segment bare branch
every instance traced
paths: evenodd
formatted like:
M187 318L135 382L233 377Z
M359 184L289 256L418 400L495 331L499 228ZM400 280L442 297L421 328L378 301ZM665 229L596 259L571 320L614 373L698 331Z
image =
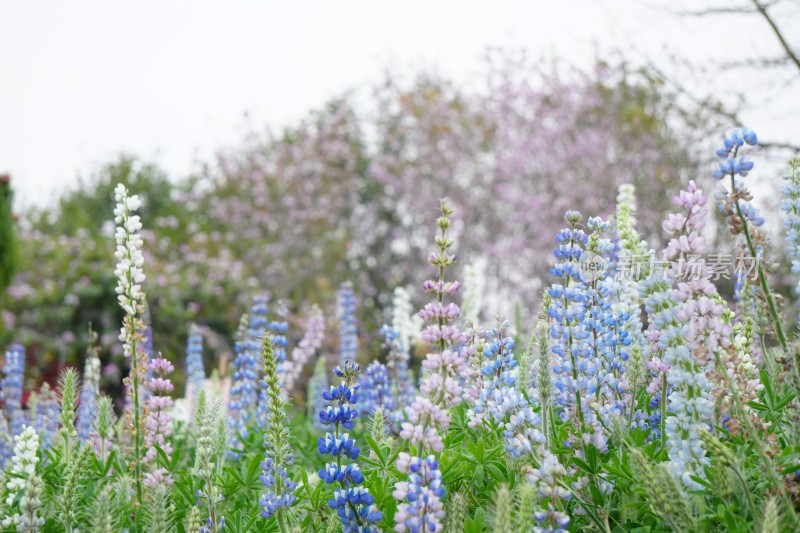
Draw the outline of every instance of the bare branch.
M758 11L764 18L770 26L778 39L781 45L789 57L800 71L800 58L785 39L781 31L778 27L773 19L768 12L766 6L758 0L751 0Z

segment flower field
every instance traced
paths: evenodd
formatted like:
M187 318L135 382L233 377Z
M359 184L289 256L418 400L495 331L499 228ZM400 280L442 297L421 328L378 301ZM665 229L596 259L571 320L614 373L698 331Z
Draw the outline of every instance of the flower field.
M8 532L379 532L623 532L692 531L779 532L800 530L800 349L775 280L800 277L800 160L788 162L779 212L765 217L754 208L748 184L759 142L753 130L741 127L725 134L716 154L713 195L688 179L671 199L672 212L662 220L657 246L644 241L637 226L637 189L631 182L619 185L615 204L608 219L567 209L560 232L530 238L551 238L552 258L527 257L544 272L509 274L519 292L536 298L531 317L499 316L487 319L479 308L486 289L473 279L457 280L458 266L468 262L454 233L459 197L412 213L426 213L427 267L403 274L418 281L411 285L385 283L385 295L371 295L373 306L362 306L358 269L335 290L335 301L317 303L312 285L291 280L292 269L270 270L270 252L339 238L302 232L301 217L317 218L309 206L284 206L295 218L284 243L247 251L285 286L250 286L248 306L232 305L239 318L232 358L208 356L216 340L207 327L188 325L184 359L159 346L158 315L150 316L148 302L171 288L169 267L160 262L157 284L148 271L153 246L138 191L117 184L107 211L115 229L93 243L92 254L115 257L115 296L122 318L118 337L104 340L91 328L70 333L89 340L81 371L68 366L55 385L26 386L26 346L14 342L4 355L0 386L0 525ZM490 222L502 229L490 256L503 263L520 245L500 227L509 220L501 211ZM111 343L119 347L125 375L107 374L99 353ZM193 288L221 283L224 260L194 273ZM782 220L789 266L768 239L767 221L776 224ZM246 212L221 197L204 198L209 215ZM288 288L314 302L297 307L269 296ZM724 248L716 252L707 231L714 218L724 225ZM298 144L280 156L302 159L315 143ZM362 318L379 301L389 302L390 315ZM385 153L371 163L379 172L399 165ZM396 190L404 202L425 202L418 190ZM535 232L535 213L510 219ZM523 286L535 274L545 281L539 291ZM208 301L221 302L226 294L222 286ZM348 143L335 143L347 160ZM247 219L234 222L246 235ZM732 272L732 297L724 280Z

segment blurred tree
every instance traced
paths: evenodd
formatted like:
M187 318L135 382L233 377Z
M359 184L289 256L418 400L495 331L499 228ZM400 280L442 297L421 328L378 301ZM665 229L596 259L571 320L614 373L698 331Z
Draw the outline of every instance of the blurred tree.
M0 293L4 293L5 289L9 286L15 274L17 265L15 235L15 223L13 211L13 193L10 182L10 177L7 173L0 175Z
M174 361L182 360L188 321L198 322L217 338L232 339L240 315L256 292L287 300L294 324L305 303L319 303L331 317L336 288L342 280L354 282L359 303L362 348L387 316L392 288L401 285L416 288L433 273L427 261L439 197L448 195L457 211L454 225L459 265L479 260L486 264L488 312L512 313L516 303L530 311L552 256L553 239L565 209L580 208L587 215L610 215L619 183L634 182L639 190L642 233L659 236L658 224L674 184L696 175L699 167L693 144L715 125L710 114L683 107L652 71L599 61L590 72L533 62L519 54L490 53L485 74L477 83L458 87L443 77L423 73L408 82L390 75L373 90L368 111L359 113L351 95L339 97L278 134L249 134L241 145L223 153L199 175L173 183L156 167L125 156L107 165L62 198L54 209L28 213L21 248L21 273L9 289L9 307L18 322L14 333L36 348L42 366L59 356L77 362L83 353L84 339L74 337L91 321L100 332L105 361L120 350L116 339L121 316L114 291L113 188L120 181L141 196L147 296L153 322L155 347Z
M13 325L9 323L12 317L7 310L6 298L6 289L11 283L17 268L17 257L15 237L15 218L13 212L13 193L10 182L10 176L3 173L0 177L0 338L2 338L5 331ZM0 350L4 349L5 345L0 345Z

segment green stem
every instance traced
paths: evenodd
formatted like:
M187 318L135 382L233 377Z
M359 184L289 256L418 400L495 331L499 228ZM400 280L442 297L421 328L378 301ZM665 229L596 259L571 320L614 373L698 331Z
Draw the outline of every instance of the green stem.
M737 467L732 467L732 469L739 480L741 484L745 494L751 513L756 521L759 518L751 497L750 491L741 473Z
M133 396L134 424L135 465L135 471L137 502L137 507L143 502L143 494L141 474L141 458L142 460L141 447L140 418L139 399L139 388L138 355L136 348L136 340L135 321L133 316L131 316L131 345L133 365Z
M757 257L756 251L750 233L748 223L737 200L734 204L736 209L737 214L743 226L743 232L749 252L755 263L761 289L767 301L768 306L775 328L778 339L784 352L788 353L788 345L774 298L769 288L764 270ZM736 192L735 183L735 175L731 171L731 179L732 193Z
M666 373L663 373L662 378L662 382L661 403L660 407L661 413L660 426L661 424L661 448L663 449L666 445L666 433L665 429L666 423L666 414L667 392L667 378Z

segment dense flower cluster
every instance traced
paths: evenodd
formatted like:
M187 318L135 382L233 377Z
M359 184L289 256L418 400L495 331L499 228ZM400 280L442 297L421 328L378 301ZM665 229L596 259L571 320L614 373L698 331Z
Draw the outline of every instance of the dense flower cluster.
M607 417L622 413L620 377L623 371L622 365L627 356L620 348L629 342L626 329L620 326L630 315L613 313L608 297L610 292L603 273L582 272L580 260L584 252L591 252L592 256L608 260L611 244L600 235L608 229L608 223L596 218L590 218L587 224L590 234L579 228L582 217L579 212L569 211L564 216L569 226L557 235L558 248L554 251L558 263L550 272L563 280L563 284L554 284L548 291L550 302L548 316L552 319L551 334L553 341L552 350L556 358L553 368L557 402L562 408L562 419L572 421L580 430L578 434L585 444L592 444L600 450L607 450L605 424Z
M76 427L78 436L81 441L86 441L89 437L94 424L94 420L96 415L96 401L99 393L100 371L101 364L96 346L96 334L89 332L95 339L90 345L90 349L86 359L80 396L80 400L77 413L77 422Z
M356 461L361 450L344 430L354 430L354 421L359 414L355 406L359 402L357 377L360 372L359 365L347 360L343 366L337 366L333 373L342 380L323 394L324 400L332 404L318 414L321 424L332 429L318 440L318 450L321 455L330 455L332 460L319 470L319 476L327 484L337 483L342 488L337 488L328 503L331 509L335 510L342 524L344 533L376 533L380 530L373 523L381 521L382 513L375 508L373 497L366 488L361 487L364 477L357 462L343 464L343 459L348 458Z

